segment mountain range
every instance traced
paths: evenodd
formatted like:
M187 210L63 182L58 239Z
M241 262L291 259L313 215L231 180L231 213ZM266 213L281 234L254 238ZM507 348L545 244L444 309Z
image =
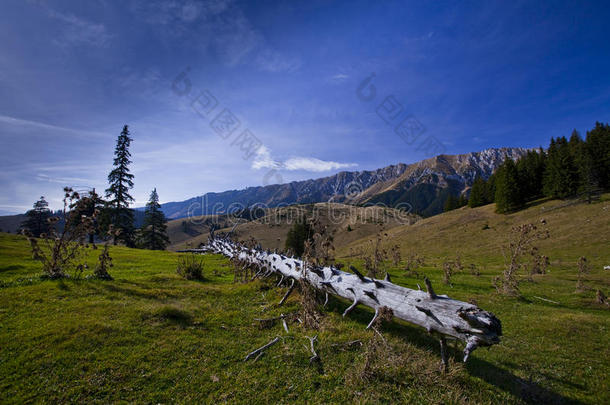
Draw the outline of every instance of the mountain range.
M486 179L508 158L516 160L525 155L528 149L522 148L491 148L482 151L456 155L441 155L411 164L400 163L371 171L343 171L331 176L301 181L220 192L212 192L183 201L162 204L162 209L169 220L196 215L207 215L221 213L247 207L258 206L271 208L285 205L324 202L335 202L361 205L366 204L385 204L390 207L398 207L409 210L423 216L430 216L442 212L444 202L450 194L456 195L467 194L475 178L480 176Z

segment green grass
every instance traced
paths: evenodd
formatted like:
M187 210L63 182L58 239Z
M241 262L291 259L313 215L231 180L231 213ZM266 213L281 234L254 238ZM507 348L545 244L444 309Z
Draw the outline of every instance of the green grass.
M348 318L340 317L347 303L331 299L319 331L306 330L294 323L286 335L280 323L262 330L254 318L267 318L298 310L298 294L294 294L283 308L276 306L285 289L275 288L272 280L233 285L233 273L226 258L210 255L204 257L206 281L186 281L175 273L178 254L111 247L113 281L67 279L58 281L40 280L40 264L32 260L25 238L0 233L0 403L45 402L113 402L168 403L179 402L282 403L391 402L432 403L609 403L610 311L593 303L594 291L574 293L575 275L571 257L582 249L593 264L587 284L608 291L610 276L597 267L610 259L608 232L602 201L577 218L567 207L545 213L550 227L555 226L558 240L571 239L558 233L578 226L580 233L572 235L574 244L551 252L550 273L522 285L523 299L499 297L491 286L491 278L501 270L501 256L493 246L502 238L488 236L477 221L487 221L495 232L525 217L495 216L485 207L475 210L460 210L422 221L419 232L408 239L399 227L392 234L406 251L417 242L428 260L422 271L430 276L438 293L464 300L474 298L482 308L492 311L502 320L504 335L501 345L477 350L465 366L454 357L450 374L439 373L438 342L419 328L396 321L382 327L391 349L382 348L372 364L372 376L365 378L362 371L375 332L364 330L373 312L359 307ZM442 285L438 263L459 249L464 264L476 263L483 275L476 277L465 272L454 277L452 287ZM285 337L256 362L242 362L246 354L277 336ZM322 365L309 365L308 337L317 334ZM568 225L589 215L598 223L596 240L591 239L588 225ZM392 268L395 282L411 287L421 281ZM348 350L335 345L359 338L365 346ZM478 243L468 240L467 232L478 232ZM534 299L533 295L556 300L558 305ZM464 220L475 213L478 219ZM534 215L527 209L521 216Z

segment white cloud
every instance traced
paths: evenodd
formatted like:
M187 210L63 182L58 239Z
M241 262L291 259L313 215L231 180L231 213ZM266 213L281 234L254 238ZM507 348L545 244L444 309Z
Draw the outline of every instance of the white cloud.
M252 164L253 169L269 168L278 169L282 169L290 171L295 171L300 170L312 172L322 172L346 168L354 167L358 165L354 163L343 163L332 161L326 161L311 157L292 157L283 162L277 161L272 158L270 150L266 146L261 146L256 153L255 158Z
M324 161L316 158L308 157L295 157L289 159L284 162L284 167L288 170L302 170L314 172L321 172L345 168L354 167L358 165L354 163L343 163L331 161Z
M270 151L266 146L262 145L257 151L254 160L252 164L252 169L271 168L279 168L282 166L281 162L278 162L272 159Z
M340 73L341 74L337 74L331 77L332 80L335 81L340 82L344 81L349 78L349 75L344 74Z

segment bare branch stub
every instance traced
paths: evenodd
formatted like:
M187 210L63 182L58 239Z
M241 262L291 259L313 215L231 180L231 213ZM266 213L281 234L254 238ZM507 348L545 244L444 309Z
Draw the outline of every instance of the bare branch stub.
M250 353L245 357L244 362L248 360L254 356L256 356L255 360L259 358L261 356L265 349L277 343L280 339L280 337L278 336L265 345L255 350Z

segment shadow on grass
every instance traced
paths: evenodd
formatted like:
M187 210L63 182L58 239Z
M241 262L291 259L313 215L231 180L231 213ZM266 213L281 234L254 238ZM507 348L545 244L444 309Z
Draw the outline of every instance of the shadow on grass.
M9 266L4 266L0 267L0 272L17 271L22 270L26 268L26 266L22 265L7 265Z
M94 288L98 288L106 290L107 292L123 294L127 296L146 299L151 300L155 300L164 301L168 299L173 299L179 297L175 294L169 293L164 290L144 291L135 288L123 287L114 283L112 284L100 283L94 285Z
M479 358L474 354L466 364L466 368L471 376L477 377L527 403L532 404L546 403L551 404L582 404L582 402L569 398L543 387L535 382L516 376L509 371L487 361ZM438 340L430 336L422 329L395 318L393 322L384 325L384 331L392 336L407 340L421 348L438 353L438 359L440 363L440 349ZM373 312L358 306L349 316L364 326L368 324L373 316ZM347 304L334 297L329 297L327 309L338 314L342 314ZM450 347L450 352L457 361L461 361L463 355L461 351L456 351ZM571 386L574 388L585 389L581 386L564 380L554 379L559 383Z

